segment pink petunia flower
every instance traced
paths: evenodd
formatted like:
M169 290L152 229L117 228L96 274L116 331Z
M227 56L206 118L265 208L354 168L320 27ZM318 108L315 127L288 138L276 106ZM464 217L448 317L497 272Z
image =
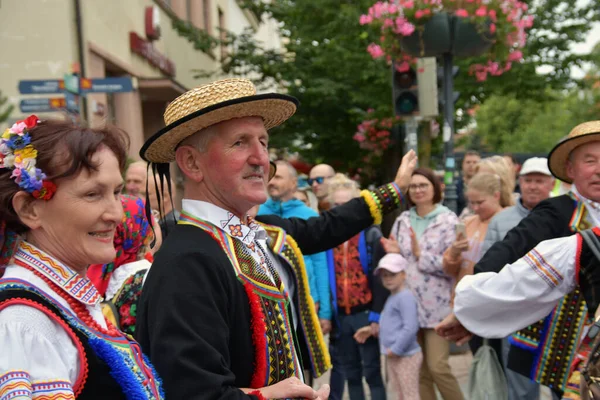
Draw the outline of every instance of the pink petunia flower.
M404 36L409 36L415 31L415 27L412 23L408 23L408 22L397 28L396 32Z
M485 6L481 6L476 10L475 15L479 17L485 17L487 14L487 8Z
M359 21L360 25L364 25L369 24L373 21L373 17L369 15L361 15L360 19Z
M467 10L463 9L459 9L455 11L455 14L456 16L465 18L469 16Z
M510 61L519 61L523 58L523 54L520 50L516 50L510 53L509 54L507 60Z
M368 46L367 51L369 52L373 59L377 59L385 55L383 49L379 45L372 43Z

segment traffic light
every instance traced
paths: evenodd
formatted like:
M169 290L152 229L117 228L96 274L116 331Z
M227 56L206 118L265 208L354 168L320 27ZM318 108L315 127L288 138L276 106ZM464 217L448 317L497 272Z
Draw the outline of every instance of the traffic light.
M445 101L446 101L445 97L445 93L443 88L444 82L444 72L442 67L437 68L438 95L439 108L442 113L444 111ZM456 91L453 91L452 96L452 103L455 104L460 96L460 92ZM459 71L459 66L452 66L452 75L453 81Z
M393 86L394 106L395 112L397 116L412 116L418 114L419 108L417 77L417 73L412 67L402 71L399 71L395 63L393 69Z

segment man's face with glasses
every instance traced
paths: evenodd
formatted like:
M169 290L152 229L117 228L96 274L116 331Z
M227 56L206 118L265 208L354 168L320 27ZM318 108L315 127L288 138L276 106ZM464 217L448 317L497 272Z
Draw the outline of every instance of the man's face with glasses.
M316 166L311 169L309 176L308 183L312 188L314 193L320 200L326 197L328 193L328 182L335 174L335 172L331 166L325 164L321 164Z

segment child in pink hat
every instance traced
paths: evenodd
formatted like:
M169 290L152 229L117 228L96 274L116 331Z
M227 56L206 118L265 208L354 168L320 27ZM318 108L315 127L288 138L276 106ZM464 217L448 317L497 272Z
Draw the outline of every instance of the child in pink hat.
M387 358L388 375L396 391L403 400L419 400L419 373L423 357L420 346L417 342L417 334L419 327L416 300L411 292L405 285L407 261L402 255L395 253L390 253L382 257L376 270L375 274L380 276L384 287L392 293L387 300L380 318L380 329L379 336L381 351ZM368 326L356 331L355 338L358 342L362 343L373 334Z

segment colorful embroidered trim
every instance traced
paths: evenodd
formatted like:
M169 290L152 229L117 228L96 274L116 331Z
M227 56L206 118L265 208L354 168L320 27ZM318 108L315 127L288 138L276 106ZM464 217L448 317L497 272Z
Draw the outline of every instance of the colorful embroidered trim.
M383 215L393 211L401 205L404 199L399 187L394 182L381 186L372 191L365 190L361 191L361 197L364 199L368 206L375 225L381 224Z
M76 299L88 305L93 305L99 303L101 299L100 295L90 280L81 276L66 266L57 262L52 258L24 241L21 241L14 257L15 261L22 262L34 268L59 286Z
M270 245L274 252L284 258L293 269L296 277L299 303L299 314L309 350L309 354L314 376L318 377L331 368L331 362L329 353L321 330L318 317L310 294L310 290L304 262L304 258L296 242L293 238L280 228L273 226L261 224L271 238Z
M246 244L241 240L235 239L214 225L188 213L182 213L178 224L196 226L209 234L221 247L232 264L237 277L244 286L246 291L251 290L256 296L248 299L250 303L257 298L260 303L261 308L251 308L251 325L263 320L266 332L266 347L262 350L262 342L258 337L253 335L253 343L256 347L255 356L255 365L260 367L265 363L264 376L262 371L258 370L254 371L251 380L257 388L273 384L293 376L300 378L301 364L293 340L295 335L291 325L292 317L289 312L289 300L281 288L274 284L264 270L257 266L257 262L251 254Z
M31 144L31 137L28 131L35 127L39 122L38 117L34 115L30 115L27 119L17 122L11 127L6 129L0 138L0 168L9 169L13 170L11 177L19 187L26 191L36 198L46 200L50 200L56 190L56 186L51 181L47 180L46 174L40 169L36 167L37 150Z
M30 374L24 371L10 371L0 377L0 399L34 398L43 400L50 399L62 399L67 400L76 399L71 387L70 382L58 380L54 381L36 382L32 382Z
M63 320L58 317L46 307L32 300L18 298L14 298L1 302L0 303L0 311L5 308L12 305L23 305L34 308L42 312L49 318L62 327L73 342L78 352L79 365L80 369L74 384L68 383L69 389L77 397L82 391L88 378L89 370L89 365L82 342L71 328ZM0 399L5 399L1 395Z
M114 337L92 329L75 315L72 311L53 299L49 294L25 281L17 279L2 279L0 283L0 290L23 290L41 297L56 307L69 326L85 335L91 348L96 355L108 365L111 375L122 389L127 398L146 399L163 399L164 395L161 381L157 378L157 374L147 358L142 354L138 344L124 336Z
M382 220L382 214L375 200L375 198L371 192L367 190L362 190L360 194L365 201L369 209L371 215L374 221L374 224L377 225L381 224Z
M546 260L537 250L533 249L524 257L524 261L533 269L535 273L539 276L548 284L551 289L559 285L563 280L562 275L550 264Z
M252 375L250 386L252 388L258 388L263 387L263 384L267 375L267 365L266 358L262 355L267 354L266 321L259 296L252 290L252 286L248 283L244 283L244 288L248 297L251 314L251 319L250 323L252 332L252 341L254 346L255 352L254 371Z
M572 232L577 232L582 230L589 229L592 227L587 220L588 211L584 202L573 192L569 192L569 196L576 202L576 207L569 223L569 226Z

